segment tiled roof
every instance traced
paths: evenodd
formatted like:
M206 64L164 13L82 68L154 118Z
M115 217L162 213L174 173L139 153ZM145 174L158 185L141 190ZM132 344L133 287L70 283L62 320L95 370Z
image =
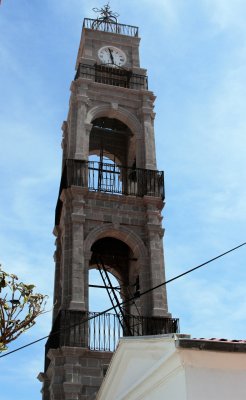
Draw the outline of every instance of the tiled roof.
M191 340L208 341L222 342L235 343L246 343L246 340L231 339L219 338L191 338Z
M203 350L217 351L234 352L246 352L246 340L239 340L233 339L235 340L220 338L179 338L176 342L176 347Z

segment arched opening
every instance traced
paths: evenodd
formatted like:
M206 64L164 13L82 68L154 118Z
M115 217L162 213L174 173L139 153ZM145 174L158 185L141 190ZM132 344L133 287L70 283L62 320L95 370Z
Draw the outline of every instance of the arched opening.
M133 134L127 125L119 120L114 118L102 117L93 120L92 123L93 126L90 134L89 149L89 185L90 189L119 194L128 194L129 190L129 181L131 170L127 167L130 165L132 169L136 167L136 161L135 148L132 152L132 142Z
M115 348L119 339L123 334L122 327L114 310L104 311L113 307L108 296L98 269L92 267L89 271L89 311L88 336L89 346L91 349L113 351ZM111 282L114 288L119 288L119 283L113 275L109 273Z
M93 244L91 248L92 254L91 261L91 265L96 265L103 260L104 264L110 272L117 276L119 280L126 285L128 282L129 262L132 252L128 245L121 240L117 239L113 237L105 237L100 239L99 239Z
M124 301L131 296L134 288L133 286L131 290L130 273L129 275L130 264L133 257L131 249L122 241L112 237L105 237L98 240L93 244L91 248L92 254L90 262L90 265L97 269L101 271L105 269L108 275L103 281L103 277L101 277L102 285L107 287L110 286L111 275L116 279L120 288L119 296L119 301ZM124 309L129 309L128 304ZM116 290L114 294L117 294Z
M104 117L100 117L93 120L92 122L93 126L90 134L89 149L89 153L96 155L100 157L100 161L103 162L105 157L111 160L115 163L116 162L122 166L127 166L129 161L129 152L130 140L133 134L126 124L117 119L113 118Z
M136 295L139 289L138 284L138 278L136 266L136 260L133 255L132 251L127 244L120 240L112 237L105 237L95 241L91 248L92 253L89 267L98 269L101 279L101 284L98 284L100 281L97 275L97 284L94 286L98 286L98 290L102 290L104 287L104 300L100 292L99 296L101 302L105 304L105 309L109 303L108 298L121 327L123 334L132 335L135 320L140 316L140 311L138 308ZM90 294L92 294L92 286L90 286ZM92 298L89 303L92 304Z

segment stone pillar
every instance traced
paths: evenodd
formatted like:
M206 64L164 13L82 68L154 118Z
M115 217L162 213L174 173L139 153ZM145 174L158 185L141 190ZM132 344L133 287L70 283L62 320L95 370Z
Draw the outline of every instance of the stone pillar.
M75 159L85 160L86 158L84 153L85 151L84 147L85 137L85 131L84 120L85 122L87 108L85 102L83 102L80 96L77 100L77 125L76 134L77 132L76 141L76 146Z
M60 230L58 226L56 226L53 233L56 237L56 249L54 254L55 268L54 292L53 299L54 308L53 311L53 322L54 322L57 316L59 309L61 305L61 295L62 291L61 284L61 262L62 252L61 239L61 235Z
M61 271L62 275L62 296L61 307L64 309L68 308L70 303L71 297L71 291L72 283L71 285L72 277L71 273L72 267L72 231L71 214L70 212L72 207L71 202L70 190L63 190L60 197L63 204L62 216L61 218L60 227L62 239L62 246L63 250L62 255Z
M84 271L84 279L87 284L85 286L85 304L86 310L89 310L89 271L90 267L89 264L91 259L92 253L91 251L85 251L84 256L84 266L85 264ZM94 311L93 309L92 311Z
M140 269L139 275L140 293L144 293L145 291L150 289L151 287L150 264L150 259L146 257L140 257L139 261ZM144 317L148 317L152 316L152 295L151 293L141 296L140 298L141 308L141 315Z
M62 127L61 128L63 133L62 138L61 146L63 151L63 161L68 158L68 125L67 121L63 121Z
M142 109L144 133L145 155L145 168L147 169L156 170L156 157L155 148L154 125L154 119L155 115L153 111L153 104L155 97L150 92L146 92L149 93L143 96L143 105Z
M85 203L84 198L84 189L74 186L70 188L73 200L72 201L72 212L71 216L72 228L72 268L71 272L72 278L72 287L71 300L70 304L69 309L74 310L86 311L87 300L85 296L85 289L88 285L88 281L85 278L84 247L84 226L85 220L84 207Z
M61 197L63 204L63 212L64 214L62 220L63 222L61 226L63 241L63 246L62 269L63 273L62 304L63 308L66 307L71 310L84 311L86 310L87 299L85 297L85 288L88 283L85 279L83 246L84 240L84 225L85 221L84 208L84 194L87 189L73 186L69 189L67 189L62 192Z
M86 160L88 159L89 149L89 135L92 125L85 122L87 117L88 107L89 100L87 95L88 87L88 82L79 79L73 84L76 88L76 99L77 105L76 103L77 110L76 133L76 144L75 159Z
M163 230L161 226L161 215L162 201L157 198L145 196L144 199L146 205L148 238L149 248L150 264L149 268L150 274L150 287L154 287L165 281L164 263L163 252ZM152 316L157 317L168 316L167 303L166 286L161 287L151 292L152 302Z
M142 136L139 135L136 140L136 167L139 168L145 168L145 142Z
M152 122L149 117L148 120L145 120L144 125L145 145L145 151L146 157L145 164L145 168L148 169L152 170L156 170L156 163L155 148L154 131L153 122Z

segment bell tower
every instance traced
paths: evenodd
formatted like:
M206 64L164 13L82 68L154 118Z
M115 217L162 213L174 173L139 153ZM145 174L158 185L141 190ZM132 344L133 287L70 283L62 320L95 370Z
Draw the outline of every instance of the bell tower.
M84 19L76 66L76 74L71 86L71 94L67 120L62 124L63 135L62 144L63 152L61 181L55 216L54 233L56 237L54 303L52 329L46 345L45 370L38 376L43 383L43 400L85 400L94 399L103 379L119 336L149 335L178 332L178 320L172 318L168 312L166 290L164 286L142 296L143 292L165 281L163 246L163 234L161 213L164 203L164 174L157 170L154 131L154 94L149 90L146 70L140 66L139 53L140 40L137 27L118 23L116 14L107 5L99 11L98 19ZM89 269L98 269L102 279L102 283L111 301L113 313L99 313L89 310ZM118 282L118 293L112 283L112 274Z

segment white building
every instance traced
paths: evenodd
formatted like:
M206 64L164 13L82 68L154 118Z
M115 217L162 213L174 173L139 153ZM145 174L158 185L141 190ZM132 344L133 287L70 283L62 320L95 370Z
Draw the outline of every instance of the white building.
M176 400L241 400L246 399L246 341L228 341L216 339L192 339L187 335L161 335L163 336L130 337L122 338L114 355L103 383L97 396L97 400L161 400L165 399Z

